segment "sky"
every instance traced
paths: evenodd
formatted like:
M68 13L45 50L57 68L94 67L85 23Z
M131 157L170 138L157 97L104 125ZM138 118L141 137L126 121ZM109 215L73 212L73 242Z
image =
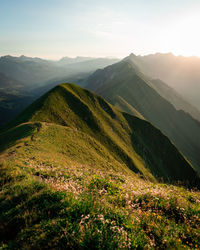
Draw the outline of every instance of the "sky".
M165 53L171 52L177 55L192 56L196 56L200 57L200 0L97 0L0 0L0 55L19 55L34 56L51 59L58 59L64 56L68 56L72 57L79 56L108 57L124 57L131 53L144 55L158 52Z

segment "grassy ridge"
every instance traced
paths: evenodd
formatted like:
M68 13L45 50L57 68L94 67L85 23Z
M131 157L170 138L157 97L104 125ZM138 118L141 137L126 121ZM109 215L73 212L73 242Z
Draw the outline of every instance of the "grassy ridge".
M106 150L102 148L91 138L85 138L85 134L58 125L56 126L44 123L39 125L33 123L21 126L27 126L32 129L22 128L30 134L24 138L17 138L8 149L1 154L1 172L0 183L1 187L0 200L0 208L1 212L0 219L0 240L2 249L61 249L65 248L78 249L92 249L134 248L138 249L145 248L198 248L200 239L199 229L200 225L200 192L190 191L183 188L164 184L156 184L140 178L125 167L123 169L109 154L106 161ZM73 136L83 138L75 146L73 142ZM69 136L67 145L61 140L62 135ZM84 145L92 145L93 152L85 150Z
M72 84L64 84L58 86L39 99L31 105L15 120L8 126L12 127L27 122L44 122L56 124L69 127L82 132L90 136L99 142L111 154L113 158L129 167L133 171L141 174L146 178L152 181L161 180L168 182L179 181L184 183L188 183L192 186L198 186L199 178L191 166L164 135L157 129L147 122L121 112L108 103L102 98L87 90L76 86Z
M187 158L200 174L200 156L199 152L200 146L200 123L187 113L181 110L176 110L176 108L162 95L157 87L155 82L151 82L148 77L145 76L133 62L130 57L118 63L105 68L105 69L97 71L88 79L86 87L94 91L99 94L112 104L118 106L125 111L133 115L136 114L135 110L165 134Z
M0 166L1 170L0 183L0 244L1 249L92 249L112 249L175 248L180 249L186 247L199 248L200 208L199 191L171 185L158 183L162 175L164 182L175 182L179 180L186 185L188 180L191 187L199 184L198 177L190 165L165 136L148 122L119 111L96 95L88 91L71 84L64 84L54 89L41 98L27 109L0 134Z

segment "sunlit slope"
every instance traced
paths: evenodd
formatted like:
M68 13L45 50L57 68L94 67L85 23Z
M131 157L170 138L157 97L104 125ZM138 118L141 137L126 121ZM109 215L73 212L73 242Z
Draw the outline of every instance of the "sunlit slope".
M116 109L102 98L87 90L76 86L72 84L62 84L50 91L27 108L16 120L9 124L10 130L4 131L1 137L1 141L7 141L4 136L8 135L8 138L13 138L10 131L14 131L21 126L28 126L23 123L38 123L46 135L40 138L40 134L36 133L39 138L39 143L38 147L47 141L46 149L48 155L48 150L53 147L52 153L57 151L60 145L64 143L63 154L68 152L68 144L73 146L74 150L70 158L77 160L82 153L81 159L86 162L92 159L93 154L93 164L101 158L102 165L107 165L107 159L111 159L108 162L113 162L112 158L117 162L116 166L121 169L127 168L141 174L148 179L153 181L158 180L162 180L166 182L175 182L180 181L192 186L199 185L199 178L191 166L171 143L168 138L148 122L122 112ZM43 123L48 125L42 126ZM47 132L51 130L55 132ZM92 140L92 144L88 142ZM90 157L88 152L86 151L90 151Z
M118 63L105 68L105 69L96 71L87 81L87 87L104 97L108 101L114 105L117 104L119 97L123 99L127 103L140 113L145 119L149 121L169 137L176 146L192 163L200 173L200 123L182 110L178 111L172 104L161 96L151 85L146 79L146 77L141 73L136 65L128 58L127 59ZM125 106L123 109L131 114L135 115L135 112Z

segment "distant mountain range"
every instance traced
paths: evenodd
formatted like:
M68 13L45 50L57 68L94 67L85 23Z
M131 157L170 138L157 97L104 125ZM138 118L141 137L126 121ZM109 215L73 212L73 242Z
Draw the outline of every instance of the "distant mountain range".
M171 104L173 103L171 98L175 98L175 102L180 102L182 106L187 106L183 99L179 98L179 95L160 81L152 81L140 71L141 66L136 65L133 60L134 55L131 55L120 62L97 71L89 77L86 83L86 87L94 91L102 96L111 103L122 110L134 115L136 115L149 121L158 128L172 140L172 141L195 167L200 173L200 122L196 120L190 115L182 110L178 110ZM172 93L172 95L168 93L169 88ZM198 111L194 109L194 114L195 112L199 115Z
M18 57L4 56L0 58L0 110L1 114L0 121L0 126L1 126L11 119L37 98L53 87L62 82L73 82L78 83L88 76L97 69L102 68L118 61L118 59L102 58L92 58L80 57L72 58L66 57L58 61L53 61L23 56Z
M89 72L91 73L99 68L103 68L118 61L120 59L101 58L86 58L82 57L72 58L64 58L58 61L54 61L46 60L38 58L34 58L23 56L18 57L6 56L2 56L0 59L0 73L4 74L16 80L24 83L27 87L31 88L40 86L46 82L54 78L58 78L71 76L76 74Z

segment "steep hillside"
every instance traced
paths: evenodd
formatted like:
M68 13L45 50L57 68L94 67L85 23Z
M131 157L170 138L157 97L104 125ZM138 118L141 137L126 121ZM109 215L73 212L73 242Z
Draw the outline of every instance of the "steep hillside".
M0 248L5 249L106 249L178 248L189 247L198 248L200 238L199 229L199 192L168 184L159 184L157 180L162 180L167 183L172 182L179 184L178 181L188 186L200 186L200 179L191 166L168 139L148 122L119 111L100 97L86 90L71 84L62 84L49 92L30 106L0 133L0 167L1 171L0 180Z
M195 183L196 174L188 162L186 162L182 156L166 137L149 123L117 110L100 97L86 90L71 84L65 84L57 87L52 90L39 99L30 106L17 118L13 122L9 124L10 128L28 122L43 122L56 124L69 127L82 132L98 141L101 145L107 149L110 155L120 162L126 165L132 170L141 174L152 181L161 178L165 181L178 181L189 182L190 184Z
M191 115L193 118L198 120L199 122L200 120L200 111L188 102L177 92L162 81L158 79L154 79L150 81L154 84L151 84L151 85L160 95L166 99L178 110L183 110Z
M193 164L200 173L200 123L192 118L191 116L183 111L177 111L174 106L161 96L155 89L151 87L151 83L149 82L148 77L146 77L140 72L139 67L134 64L130 58L126 58L126 59L116 64L106 67L105 69L96 71L87 81L87 87L105 98L114 105L118 105L118 98L119 96L135 109L147 120L157 127L170 138L173 142ZM132 112L129 107L130 114L136 114ZM128 111L125 107L124 111Z
M22 249L26 248L41 249L79 249L150 248L155 247L170 248L197 247L200 239L199 230L199 191L190 191L182 187L155 183L162 178L166 182L175 182L179 181L190 186L199 186L199 178L191 166L165 136L148 122L119 111L100 97L86 90L71 84L64 84L55 88L30 106L0 134L0 166L1 170L0 183L1 187L0 200L0 247L4 249Z

